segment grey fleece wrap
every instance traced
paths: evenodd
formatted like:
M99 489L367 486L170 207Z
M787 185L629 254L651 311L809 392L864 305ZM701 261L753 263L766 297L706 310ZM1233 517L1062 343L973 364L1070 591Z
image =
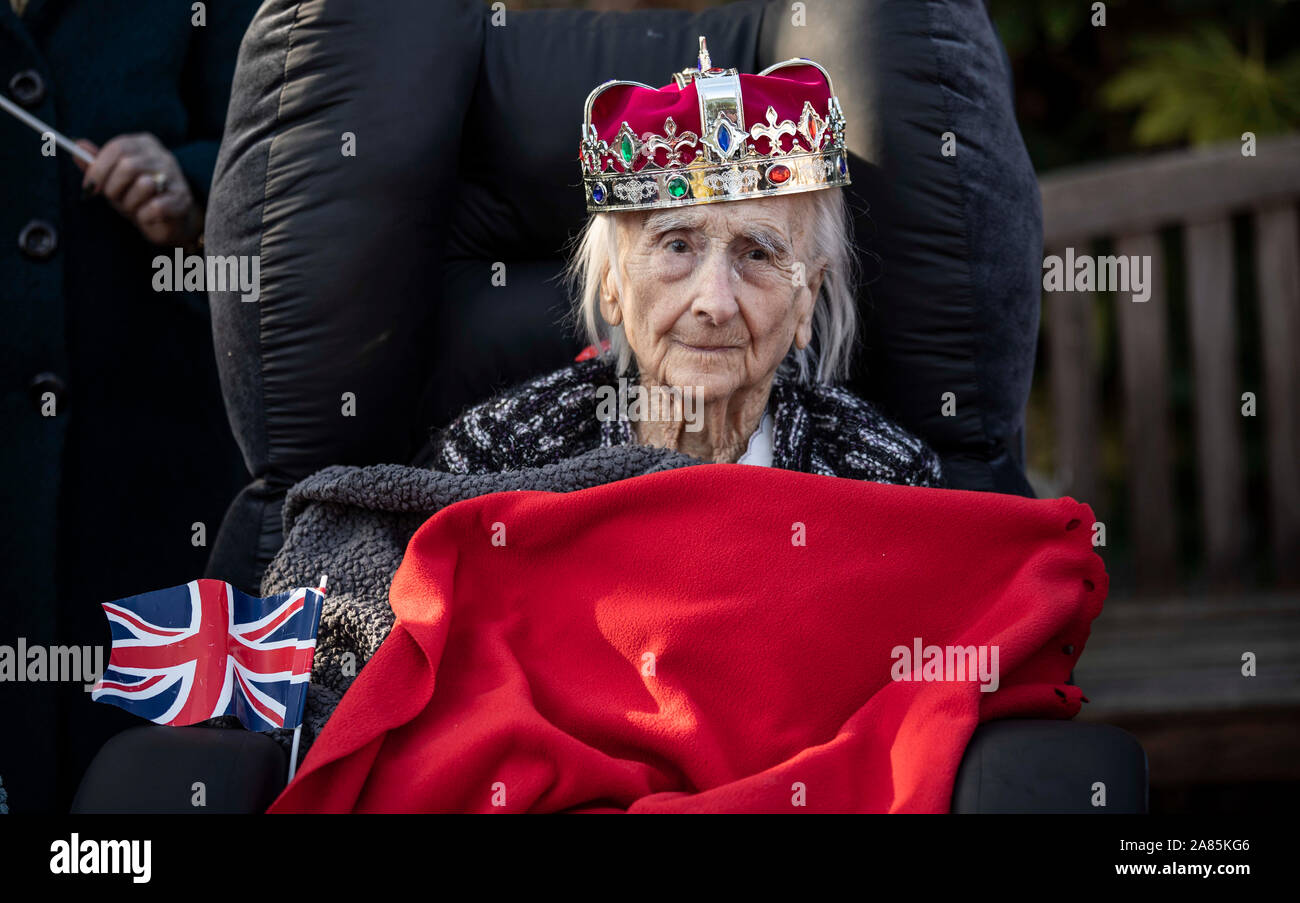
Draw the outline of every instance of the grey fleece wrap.
M385 639L395 622L387 593L413 533L434 513L455 502L495 492L526 490L569 492L650 473L703 463L679 452L644 446L620 446L597 449L567 460L535 468L485 474L453 474L399 465L327 466L289 489L283 509L284 545L269 566L260 588L263 597L302 586L315 586L322 573L329 577L305 709L300 758L312 744L360 669ZM285 730L270 732L275 739L287 746L293 732ZM238 725L233 719L218 719L216 723Z

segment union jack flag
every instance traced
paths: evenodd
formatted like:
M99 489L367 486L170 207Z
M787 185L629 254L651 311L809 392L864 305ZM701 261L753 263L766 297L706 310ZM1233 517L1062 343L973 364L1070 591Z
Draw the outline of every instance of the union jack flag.
M250 596L220 580L200 579L186 584L102 604L113 632L109 662L92 692L93 699L116 705L159 724L188 725L222 715L235 715L250 731L297 727L301 722L325 590L300 588L263 599Z

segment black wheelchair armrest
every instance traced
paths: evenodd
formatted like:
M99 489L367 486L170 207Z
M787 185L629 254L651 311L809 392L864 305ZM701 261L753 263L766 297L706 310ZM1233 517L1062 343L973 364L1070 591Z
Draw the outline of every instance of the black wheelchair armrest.
M288 756L279 744L262 734L242 730L207 727L170 727L149 725L129 729L114 736L95 757L82 780L73 804L72 813L199 813L222 814L262 813L286 785Z
M1146 753L1133 735L1110 725L1073 721L1009 719L984 723L976 729L964 755L955 780L951 812L956 813L1077 813L1146 814L1148 807L1148 766ZM1104 798L1105 806L1095 804Z
M1129 733L1108 725L1070 721L1007 719L978 726L963 757L953 788L952 813L1146 813L1148 804L1147 758L1140 744ZM265 735L234 729L144 726L119 733L103 747L84 776L73 805L73 813L261 813L269 806L287 782L287 756L281 746ZM1098 783L1104 785L1105 806L1093 805L1099 797Z

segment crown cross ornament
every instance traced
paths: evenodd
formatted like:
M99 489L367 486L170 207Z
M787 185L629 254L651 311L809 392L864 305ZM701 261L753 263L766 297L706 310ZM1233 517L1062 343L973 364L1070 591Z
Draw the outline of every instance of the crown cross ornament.
M647 155L652 156L661 148L667 151L667 160L665 165L669 167L681 166L681 154L685 147L697 147L699 138L694 132L686 131L680 137L676 135L677 125L670 115L665 121L663 138L651 132L643 135L643 146Z
M793 122L788 120L778 123L776 110L770 105L766 113L767 125L755 125L751 127L750 132L751 136L756 139L766 137L769 141L769 156L777 156L786 152L781 149L781 136L795 136L797 129Z
M579 152L588 211L643 210L754 198L848 186L850 182L844 138L845 122L828 73L816 62L802 58L786 60L751 76L713 66L704 37L699 38L698 65L673 74L671 83L659 89L637 82L612 80L595 87L586 100ZM758 123L746 129L746 108Z

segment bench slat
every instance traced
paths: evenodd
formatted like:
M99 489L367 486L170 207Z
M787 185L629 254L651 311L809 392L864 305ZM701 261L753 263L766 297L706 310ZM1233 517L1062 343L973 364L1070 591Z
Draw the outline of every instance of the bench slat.
M1187 223L1185 233L1188 308L1201 527L1206 574L1212 587L1227 588L1239 585L1245 540L1246 510L1243 485L1242 418L1236 354L1234 248L1231 221L1224 217L1210 221Z
M1051 173L1040 180L1046 244L1053 245L1123 233L1132 234L1182 222L1194 218L1207 218L1250 208L1267 201L1284 202L1300 195L1300 134L1259 139L1256 157L1243 157L1239 141L1210 148L1109 161Z
M1151 257L1151 294L1147 302L1135 302L1125 292L1116 295L1121 371L1124 396L1123 415L1129 516L1137 587L1141 592L1170 589L1177 580L1175 520L1172 487L1173 459L1171 449L1169 367L1164 261L1157 234L1149 232L1117 237L1114 248L1118 255Z
M1091 505L1098 518L1105 520L1100 502L1098 470L1099 444L1098 392L1093 331L1094 295L1090 293L1055 292L1044 294L1045 322L1050 357L1049 370L1056 475L1061 493ZM1064 256L1065 248L1053 248L1046 253Z
M1300 365L1296 364L1300 351L1300 233L1295 206L1287 205L1258 209L1254 221L1264 379L1264 392L1258 393L1259 415L1264 418L1269 466L1269 495L1271 506L1271 542L1278 580L1289 585L1300 585Z

